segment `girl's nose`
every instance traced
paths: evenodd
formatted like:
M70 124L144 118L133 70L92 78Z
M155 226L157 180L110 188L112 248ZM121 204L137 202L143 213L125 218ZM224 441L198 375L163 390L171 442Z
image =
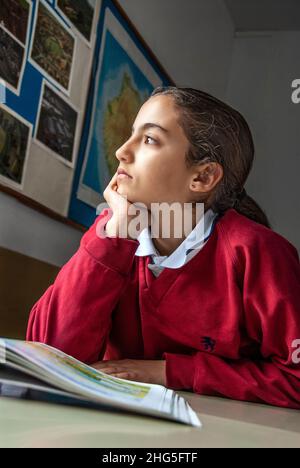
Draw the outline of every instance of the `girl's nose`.
M122 161L131 162L133 159L133 153L131 148L127 141L117 150L115 154L117 159L120 161Z

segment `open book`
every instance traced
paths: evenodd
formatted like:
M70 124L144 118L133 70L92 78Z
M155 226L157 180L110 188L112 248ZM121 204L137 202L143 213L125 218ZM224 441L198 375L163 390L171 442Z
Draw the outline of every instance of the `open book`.
M50 346L41 343L7 339L0 339L0 396L8 396L84 406L102 409L129 411L176 421L198 427L202 426L198 417L184 398L180 396L172 390L160 385L143 383L114 377L97 370Z

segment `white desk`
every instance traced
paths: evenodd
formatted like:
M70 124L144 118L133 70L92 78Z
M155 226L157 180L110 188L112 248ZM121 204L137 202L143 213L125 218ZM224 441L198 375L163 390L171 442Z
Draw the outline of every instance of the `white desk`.
M192 407L198 414L203 424L201 429L163 420L136 415L115 413L29 401L0 398L0 447L77 447L124 448L128 447L165 448L240 447L300 447L300 411L284 409L223 399L202 396L187 392L177 392L188 400Z

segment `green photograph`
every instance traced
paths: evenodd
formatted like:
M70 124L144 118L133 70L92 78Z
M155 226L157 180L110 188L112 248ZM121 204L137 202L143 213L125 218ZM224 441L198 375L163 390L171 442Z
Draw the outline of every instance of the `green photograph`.
M30 127L22 122L17 118L1 106L0 107L0 177L4 177L8 180L18 184L22 184L22 182L30 132Z
M57 0L57 7L63 14L78 30L84 37L89 43L91 36L96 0Z
M75 39L71 33L64 25L49 9L44 2L39 2L35 25L34 35L32 44L31 59L42 71L46 75L56 84L59 84L64 91L68 91L70 86L71 77L75 44Z

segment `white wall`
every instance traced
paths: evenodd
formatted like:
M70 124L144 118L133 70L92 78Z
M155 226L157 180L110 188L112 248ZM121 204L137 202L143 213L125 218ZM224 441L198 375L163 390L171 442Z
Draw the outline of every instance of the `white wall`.
M143 37L163 66L178 86L186 86L202 88L220 98L225 97L234 37L234 27L229 13L222 0L119 0L120 4Z
M299 138L300 106L292 103L291 98L292 91L291 84L295 78L300 78L297 47L300 39L300 32L251 32L238 34L235 41L227 96L227 100L245 116L252 130L256 147L256 156L253 168L246 184L248 191L265 210L274 229L288 239L300 250L300 219L299 215L300 185L300 157Z
M234 29L228 12L222 0L189 0L185 2L181 0L120 0L121 5L158 59L172 78L178 85L202 88L221 98L225 97L233 43ZM0 193L0 246L14 250L59 266L65 263L77 249L82 233L74 229L40 214L12 198Z
M0 246L29 256L46 262L50 264L60 266L66 262L77 249L83 233L48 217L20 203L19 201L0 192Z

